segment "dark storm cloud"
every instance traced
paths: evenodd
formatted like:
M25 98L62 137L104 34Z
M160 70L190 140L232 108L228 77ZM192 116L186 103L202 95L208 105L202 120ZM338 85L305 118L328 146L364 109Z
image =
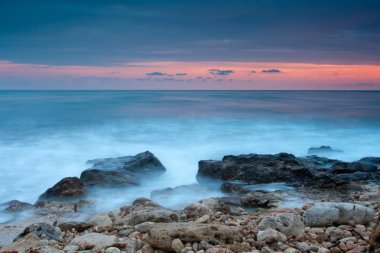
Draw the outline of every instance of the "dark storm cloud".
M282 71L277 69L270 69L266 70L262 70L262 73L282 73Z
M168 74L167 73L159 72L149 72L151 73L146 73L147 76L167 76Z
M209 72L210 74L217 75L229 75L234 73L234 71L232 70L224 70L214 69L210 69Z
M186 73L177 73L174 75L179 76L186 76L188 74Z
M168 0L81 0L52 1L48 0L2 0L0 4L0 59L19 62L47 64L65 64L110 65L128 62L153 60L182 61L260 61L330 63L380 63L380 1L376 0L238 0L186 0L182 1Z

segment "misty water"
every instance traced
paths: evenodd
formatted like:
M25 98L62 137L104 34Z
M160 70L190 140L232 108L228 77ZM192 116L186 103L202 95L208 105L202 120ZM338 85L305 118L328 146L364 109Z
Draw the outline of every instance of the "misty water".
M380 156L380 92L272 91L0 91L0 204L14 199L34 203L40 194L64 177L77 176L88 167L86 161L92 159L133 155L148 150L155 154L168 170L164 175L137 188L104 190L91 196L100 209L111 209L128 202L140 196L149 197L152 190L196 183L197 163L203 159L220 159L225 155L233 154L289 152L304 157L311 146L329 145L345 152L334 154L333 158L351 161L367 156ZM162 200L161 205L172 206L212 196L221 196L219 191L196 194L185 194Z

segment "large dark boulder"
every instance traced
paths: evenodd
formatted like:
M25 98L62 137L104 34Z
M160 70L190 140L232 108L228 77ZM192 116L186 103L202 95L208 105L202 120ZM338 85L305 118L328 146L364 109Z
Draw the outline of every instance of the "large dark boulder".
M380 157L365 157L361 159L360 158L359 162L366 163L370 164L375 165L379 168L380 168Z
M346 162L338 162L332 166L332 173L337 174L351 173L360 172L376 172L377 170L377 166L371 164L359 162L354 162L350 163Z
M198 181L202 182L202 178L207 178L220 179L224 181L239 180L248 183L261 183L284 182L294 183L301 180L305 180L313 178L314 170L305 165L302 161L298 159L293 155L284 153L273 155L265 155L253 154L234 156L227 156L223 157L222 161L204 160L199 162L199 168L197 176Z
M163 174L166 170L166 169L158 159L150 152L148 151L132 156L128 156L116 158L111 158L91 160L87 163L93 164L92 168L83 171L80 178L85 185L98 186L118 186L137 185L142 180L155 176Z
M79 178L75 177L66 177L61 180L52 187L50 188L44 193L39 197L39 201L44 200L57 200L64 199L77 198L82 196L86 194L86 190L82 182Z

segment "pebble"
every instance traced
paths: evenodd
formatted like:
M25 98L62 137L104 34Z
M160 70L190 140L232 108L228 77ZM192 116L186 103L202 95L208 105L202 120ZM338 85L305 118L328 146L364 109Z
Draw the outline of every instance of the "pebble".
M115 247L110 247L106 249L105 252L106 253L120 253L120 249L119 249Z

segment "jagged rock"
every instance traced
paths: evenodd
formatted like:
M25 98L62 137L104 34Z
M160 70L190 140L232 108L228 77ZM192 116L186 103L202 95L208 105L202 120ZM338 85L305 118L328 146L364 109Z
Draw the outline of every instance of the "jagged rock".
M14 240L14 242L18 241L30 233L34 233L37 237L41 239L52 240L60 241L61 231L53 226L49 224L41 222L30 225L28 226L27 226L22 233L17 236Z
M332 154L343 153L343 151L334 149L329 146L321 146L319 147L312 147L308 149L308 155L318 155L327 156Z
M86 190L82 182L79 178L75 177L66 177L59 181L59 182L49 189L39 197L39 201L44 200L60 200L68 198L77 198L83 196L86 192Z
M300 216L295 214L289 213L280 213L282 214L277 214L269 216L263 217L260 222L259 221L258 227L260 230L264 230L268 228L271 228L279 231L283 233L288 236L292 235L297 236L303 233L305 227L302 221Z
M200 224L188 222L181 223L155 223L143 224L136 229L142 233L149 233L147 240L153 247L168 251L172 251L172 241L177 238L186 243L191 243L203 241L216 245L223 244L231 244L235 242L240 242L242 239L242 235L238 229L238 228L230 226L215 224Z
M256 190L258 191L253 191L246 194L240 198L240 201L243 206L250 207L261 207L265 208L276 207L278 203L282 201L282 199L279 195L272 192L267 191L263 190Z
M325 202L316 204L306 211L304 218L304 222L306 226L314 227L318 227L336 225L340 225L349 224L350 221L353 221L357 224L368 224L374 216L374 211L370 208L363 205L348 203L337 203Z
M131 225L135 225L140 224L146 222L173 222L178 221L178 214L174 211L160 206L152 202L145 202L149 205L140 205L141 197L138 202L135 201L136 205L125 206L120 208L120 215L123 220L127 223Z
M27 203L16 200L13 200L6 203L4 204L7 206L4 210L4 211L9 212L19 212L31 209L34 206L31 204Z
M371 250L375 253L380 253L380 217L379 217L375 226L373 229L370 239Z
M71 246L79 246L84 244L95 245L95 247L91 251L96 252L113 245L116 241L116 236L112 235L108 235L99 233L87 233L74 238L68 245Z
M197 218L201 217L205 215L211 215L215 212L230 213L230 208L227 202L224 200L220 198L211 198L202 200L199 201L191 204L186 207L185 206L184 212L188 218Z
M115 187L120 186L134 185L139 184L140 181L163 173L167 170L158 159L153 154L148 151L132 156L128 156L116 158L97 159L87 162L93 164L92 168L83 171L80 178L85 185L99 185Z

